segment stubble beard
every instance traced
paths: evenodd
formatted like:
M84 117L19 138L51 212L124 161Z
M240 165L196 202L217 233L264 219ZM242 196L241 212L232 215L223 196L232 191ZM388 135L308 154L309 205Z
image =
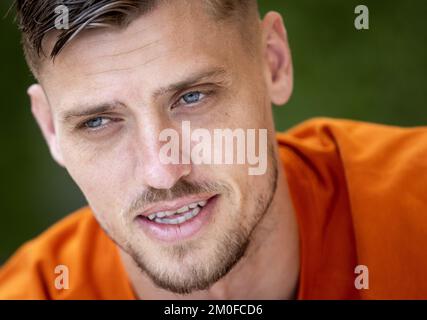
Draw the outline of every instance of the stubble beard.
M195 291L207 289L227 274L245 255L251 243L252 235L268 212L277 189L278 171L278 161L272 145L268 147L271 169L268 174L268 186L272 186L266 191L260 194L255 200L254 211L248 216L248 220L242 222L235 219L233 224L230 228L217 231L217 239L213 239L211 232L209 237L185 242L181 244L171 245L156 248L156 255L161 258L156 261L139 248L135 248L135 244L141 241L131 240L122 245L115 241L117 245L131 257L140 270L148 276L156 286L177 294L189 294ZM206 241L216 242L209 246L210 252L206 253ZM200 258L196 258L198 252L204 254ZM235 216L242 217L241 213L235 213Z

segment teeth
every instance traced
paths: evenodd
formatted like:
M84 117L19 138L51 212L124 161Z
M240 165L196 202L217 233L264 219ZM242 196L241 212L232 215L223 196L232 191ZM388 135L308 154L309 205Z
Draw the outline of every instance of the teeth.
M187 220L185 216L180 216L182 217L178 217L176 220L177 224L179 224L185 222Z
M188 218L191 214L195 214L189 218L191 218L198 214L200 210L200 207L204 207L207 203L207 201L199 201L201 202L196 202L182 207L175 211L163 211L151 214L147 218L158 223L163 223L178 224L190 219ZM177 214L186 213L184 212L188 212L182 216L174 218L167 218Z
M192 210L192 215L193 217L198 214L201 210L201 208L197 207L196 208Z
M201 208L199 207L197 207L192 210L179 217L173 218L162 218L164 219L159 218L155 218L154 222L165 224L180 224L192 218L197 215L200 212Z
M164 214L165 212L165 216L170 216L175 214L177 212L175 211L165 211Z
M185 206L180 208L175 212L179 213L183 213L189 211L189 207L187 206Z
M164 212L158 212L157 214L156 212L156 217L159 218L165 217L166 215L166 213Z

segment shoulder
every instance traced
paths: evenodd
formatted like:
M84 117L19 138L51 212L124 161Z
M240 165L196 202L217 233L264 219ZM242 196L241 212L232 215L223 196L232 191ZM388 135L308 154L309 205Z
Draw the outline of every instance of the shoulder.
M413 127L403 127L350 120L343 119L323 118L313 118L277 135L279 143L300 145L305 147L323 151L332 145L334 145L339 148L353 147L358 151L365 151L369 150L370 152L383 151L387 148L394 147L400 143L405 143L404 148L399 151L407 151L412 144L427 146L427 126Z
M99 244L105 236L92 214L90 208L83 208L71 214L51 227L34 239L21 246L17 251L5 264L0 270L0 299L43 299L56 298L59 293L55 286L55 280L58 275L58 266L64 266L72 270L77 270L83 266L91 263L90 252Z
M359 173L370 174L383 178L387 176L394 181L387 182L397 184L406 179L417 180L427 175L427 127L414 127L408 128L341 119L315 118L300 124L286 132L277 134L280 152L287 150L298 155L303 165L310 166L318 175L333 174L340 168L348 177Z
M326 221L332 221L331 217L341 217L348 214L351 225L348 229L354 236L358 261L368 267L371 276L375 278L376 286L371 288L365 296L373 298L421 297L427 293L427 285L424 280L427 267L427 258L423 251L416 249L427 242L427 198L424 193L427 188L427 127L418 127L406 128L348 120L317 118L303 123L277 136L282 159L293 182L301 186L297 192L304 193L309 188L318 213L315 217L320 220L327 216ZM408 282L408 272L413 276ZM299 201L304 204L304 198Z

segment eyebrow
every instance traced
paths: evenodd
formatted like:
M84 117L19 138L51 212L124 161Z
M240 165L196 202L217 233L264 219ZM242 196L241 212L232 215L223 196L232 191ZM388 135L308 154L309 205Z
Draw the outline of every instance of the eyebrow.
M95 105L81 106L74 108L77 110L72 110L64 112L61 116L62 121L65 122L73 118L77 118L110 112L122 107L125 107L125 105L119 102L114 101L112 102L108 102Z
M162 95L168 94L172 92L177 92L206 80L226 75L225 69L217 67L212 69L201 71L190 75L185 79L176 83L171 84L164 87L161 87L154 91L152 96L155 99ZM61 116L61 121L66 122L73 118L79 118L109 112L111 112L120 108L126 108L126 105L118 101L114 101L110 102L105 102L93 105L81 105L64 112Z
M162 95L168 94L172 92L177 92L201 82L209 79L216 78L226 75L226 70L220 67L215 68L206 70L194 73L190 75L185 79L176 83L174 83L165 87L162 87L156 90L153 94L153 98L155 99Z

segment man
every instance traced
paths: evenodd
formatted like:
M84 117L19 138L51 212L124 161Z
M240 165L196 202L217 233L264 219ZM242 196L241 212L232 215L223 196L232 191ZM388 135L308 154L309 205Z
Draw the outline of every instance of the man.
M427 241L427 163L427 128L404 129L342 120L314 119L284 133L275 134L271 105L284 105L291 96L293 84L293 70L286 32L281 16L273 11L260 20L255 0L231 0L135 1L129 0L63 1L70 17L67 28L57 28L57 0L19 0L17 5L25 55L38 83L30 87L31 109L55 160L66 169L85 195L89 206L69 216L21 248L0 270L0 299L292 299L427 298L427 255L424 248ZM219 130L242 130L248 138L257 132L260 138L246 151L255 150L267 159L265 171L250 175L251 162L196 162L191 148L196 148L197 139L172 140L173 135L182 138L185 123L205 137ZM174 155L178 157L178 162L165 162ZM222 146L211 149L214 154L222 150Z

